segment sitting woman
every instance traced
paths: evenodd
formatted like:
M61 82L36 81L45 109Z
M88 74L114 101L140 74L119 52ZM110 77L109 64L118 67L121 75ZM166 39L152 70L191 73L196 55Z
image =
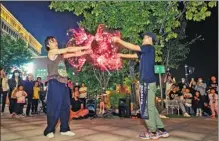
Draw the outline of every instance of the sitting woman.
M84 109L83 102L79 100L79 92L74 92L73 97L71 101L71 105L70 118L70 119L74 118L72 119L79 119L83 118L87 115L88 115L89 112L88 109Z

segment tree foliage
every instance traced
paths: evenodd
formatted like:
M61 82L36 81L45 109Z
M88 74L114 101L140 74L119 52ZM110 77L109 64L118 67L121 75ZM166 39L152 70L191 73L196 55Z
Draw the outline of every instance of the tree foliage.
M190 1L185 2L169 1L156 1L126 2L112 2L106 1L98 2L94 1L86 2L60 2L56 1L51 3L50 8L60 12L67 11L72 12L78 16L82 16L85 18L80 23L80 25L86 28L89 32L94 33L97 27L100 23L106 24L109 28L115 29L119 29L122 34L122 38L126 40L136 44L140 44L142 39L140 37L140 33L147 31L152 31L158 34L158 37L160 41L159 45L156 46L156 62L161 62L162 59L161 54L162 54L161 47L165 46L165 42L171 39L179 37L178 35L174 30L181 26L180 17L185 15L187 20L199 21L203 20L211 15L211 13L208 8L216 6L216 2Z
M22 39L18 39L16 40L7 35L1 35L1 57L0 64L6 71L10 69L11 67L18 66L18 67L30 61L32 56L29 50L28 49L27 45Z
M196 35L196 37L193 37L193 39L189 41L188 42L187 36L185 32L186 32L187 21L186 20L182 18L181 23L181 24L180 28L178 28L174 31L178 34L178 38L172 39L167 42L165 46L162 50L163 55L162 56L162 64L168 68L172 68L176 69L179 67L180 63L186 59L188 54L189 54L191 45L198 40L203 40L202 36L200 35Z
M185 1L181 2L175 1L128 1L100 1L78 2L67 1L63 2L59 1L54 1L49 5L50 9L53 9L58 12L68 11L73 13L78 16L82 16L83 20L78 24L81 26L86 28L89 32L95 34L98 24L103 24L107 25L111 29L117 29L121 31L122 38L127 41L131 42L135 44L141 44L142 39L140 38L140 34L146 31L150 31L156 33L159 39L159 43L155 45L156 51L156 55L155 62L162 62L162 56L165 47L170 47L174 46L180 49L186 47L182 44L175 46L179 41L180 40L174 40L181 36L177 30L182 26L181 19L183 16L186 20L199 21L204 20L211 15L210 8L215 7L218 3L215 1L208 2L200 1ZM129 68L130 61L124 61L123 67L126 71L118 71L122 77L115 73L111 76L106 76L110 83L112 78L117 78L113 80L115 81L120 77L124 79L131 76L136 76L136 74L132 71L131 75L130 73L133 68ZM175 59L180 59L181 56L175 56ZM189 50L183 54L187 55ZM97 78L100 80L101 75ZM177 64L180 61L176 61ZM137 63L136 61L133 66ZM86 70L91 71L92 69ZM95 73L95 70L92 71ZM130 70L129 72L126 70Z

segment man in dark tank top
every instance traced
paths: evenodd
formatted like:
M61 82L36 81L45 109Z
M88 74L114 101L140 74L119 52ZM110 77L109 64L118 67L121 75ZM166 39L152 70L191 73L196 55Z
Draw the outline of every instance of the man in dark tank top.
M49 62L47 68L48 66L48 84L47 105L47 126L43 134L49 138L53 138L54 136L55 128L58 121L60 118L61 124L60 129L61 135L72 136L76 135L72 132L71 132L68 124L69 122L70 108L70 104L69 89L67 85L68 80L67 77L67 73L65 65L64 60L65 59L73 57L81 56L92 53L92 51L90 47L70 47L62 49L58 49L58 43L55 37L49 36L45 39L45 45L46 49L48 52L48 56Z

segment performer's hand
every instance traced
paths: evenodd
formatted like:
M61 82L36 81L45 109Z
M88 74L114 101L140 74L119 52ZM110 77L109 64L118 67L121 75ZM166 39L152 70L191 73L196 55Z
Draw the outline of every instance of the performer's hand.
M119 37L112 37L111 41L114 43L120 42L118 41L121 40Z

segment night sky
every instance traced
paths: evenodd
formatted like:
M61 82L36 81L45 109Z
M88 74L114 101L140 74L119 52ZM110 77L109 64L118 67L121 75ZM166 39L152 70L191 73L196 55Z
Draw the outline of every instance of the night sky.
M56 37L61 44L65 44L68 39L66 35L66 31L70 28L77 28L77 22L81 20L81 18L76 16L72 13L68 12L56 12L48 8L50 2L17 2L9 1L7 2L2 2L5 7L10 11L33 36L43 45L44 40L48 35L52 35ZM187 59L182 64L178 70L171 70L172 74L179 80L180 77L184 77L184 64L195 67L195 73L190 77L197 77L201 76L205 78L205 80L213 74L218 75L218 7L212 9L212 13L211 17L202 22L188 22L187 31L188 38L192 39L196 34L201 35L206 40L202 41L198 41L191 46L191 50L189 55ZM43 55L47 55L45 50L43 47Z

